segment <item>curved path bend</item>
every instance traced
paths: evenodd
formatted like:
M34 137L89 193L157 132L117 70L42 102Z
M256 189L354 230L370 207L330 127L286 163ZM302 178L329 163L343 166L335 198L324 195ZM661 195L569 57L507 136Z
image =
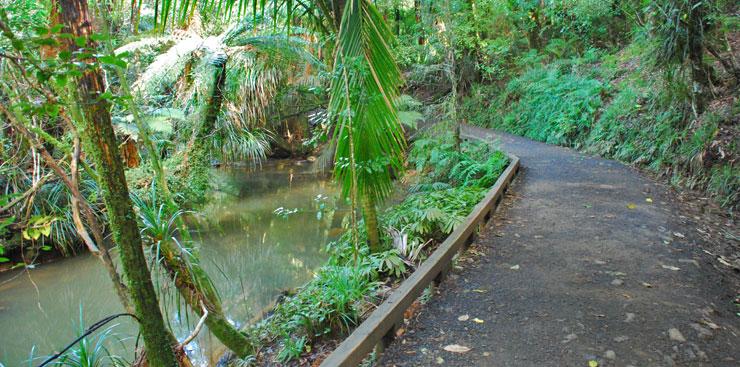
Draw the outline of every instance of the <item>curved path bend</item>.
M599 366L740 366L740 319L734 306L732 284L712 267L703 253L690 217L682 216L670 190L618 162L583 155L572 150L484 129L466 127L465 133L498 140L502 148L521 157L522 169L497 215L481 234L474 248L483 254L471 266L465 264L439 286L439 291L405 327L379 360L379 366L587 366L595 360ZM472 349L463 353L444 351L452 343Z

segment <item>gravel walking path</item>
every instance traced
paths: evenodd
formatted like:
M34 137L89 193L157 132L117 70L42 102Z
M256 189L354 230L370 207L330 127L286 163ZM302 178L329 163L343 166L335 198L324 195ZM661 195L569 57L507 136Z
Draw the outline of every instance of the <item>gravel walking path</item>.
M672 191L635 170L618 162L586 156L570 149L534 142L525 138L496 133L502 148L521 157L522 170L495 218L482 233L475 246L482 254L475 264L456 271L439 287L439 291L408 324L379 360L379 366L595 366L740 366L740 310L732 303L737 294L735 277L716 271L716 259L705 253L697 218L683 212ZM466 134L493 134L488 130L467 127Z

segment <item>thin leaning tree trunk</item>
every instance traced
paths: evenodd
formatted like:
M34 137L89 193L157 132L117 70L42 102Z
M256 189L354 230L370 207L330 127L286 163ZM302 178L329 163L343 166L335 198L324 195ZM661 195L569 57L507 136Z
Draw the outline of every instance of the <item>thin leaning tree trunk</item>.
M205 323L211 332L228 348L242 358L254 353L254 345L226 319L217 291L207 274L197 262L197 258L192 250L185 252L170 241L163 241L159 247L164 260L163 264L167 273L192 310L201 317L205 315ZM183 160L184 175L191 178L191 185L205 190L209 183L201 178L207 177L208 158L208 135L213 131L223 100L223 89L226 77L226 58L215 65L213 89L210 94L206 108L204 121L193 137L194 139L188 144L194 164L189 163L190 157L186 156ZM141 119L137 106L130 106L131 110L145 146L148 150L153 169L165 203L170 208L175 208L176 204L168 188L164 170L155 147L148 134L148 129ZM121 70L117 70L124 96L133 97L124 74ZM177 218L177 224L186 240L190 240L187 228L182 218ZM104 32L107 32L107 22L104 22Z
M185 254L175 245L169 241L163 241L160 250L165 260L164 264L168 273L177 286L178 290L193 311L200 316L204 315L202 304L208 311L205 322L211 333L233 352L240 357L245 357L253 354L255 349L252 342L226 319L218 294L207 274L189 254ZM187 175L191 178L190 182L201 186L208 185L203 180L207 179L208 155L208 137L213 131L223 100L223 92L226 76L226 60L216 66L213 77L214 83L209 98L205 107L203 122L194 134L194 138L187 168Z
M120 249L122 265L127 278L147 353L147 359L151 367L169 367L178 365L174 350L177 339L166 329L143 250L143 245L128 189L111 119L108 102L100 97L105 89L101 68L86 69L78 79L79 99L84 119L81 123L83 127L83 135L100 175L100 183L107 210L113 236ZM60 0L61 18L67 32L77 37L89 37L92 33L86 0ZM89 39L88 46L95 46ZM68 47L77 48L73 43Z

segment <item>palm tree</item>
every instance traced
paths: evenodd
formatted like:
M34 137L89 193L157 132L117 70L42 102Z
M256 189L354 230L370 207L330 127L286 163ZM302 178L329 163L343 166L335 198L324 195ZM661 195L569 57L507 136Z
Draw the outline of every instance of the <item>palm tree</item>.
M353 208L362 208L365 226L372 251L380 248L380 232L378 225L376 205L390 194L392 187L392 173L402 171L402 160L405 144L402 127L397 115L396 100L402 80L400 72L390 51L390 44L394 38L385 21L370 1L364 0L317 0L310 2L292 1L250 2L245 0L228 2L221 6L220 2L191 0L180 2L174 0L161 3L160 25L165 24L173 8L184 9L200 9L204 13L214 12L228 16L236 11L238 17L247 10L246 5L252 5L253 24L258 20L276 25L279 11L285 20L285 34L291 36L291 24L298 20L327 35L335 34L337 39L334 52L333 67L333 77L329 91L329 111L334 123L333 142L336 148L335 159L335 176L342 185L345 196L351 199ZM179 21L187 23L190 19L182 16L194 12L182 10L179 14ZM266 10L273 13L271 19L263 16ZM144 75L141 79L150 80L150 76ZM212 81L217 81L218 77L212 77Z
M397 114L396 101L401 83L401 74L390 52L389 43L393 37L385 22L374 6L368 0L351 0L346 3L338 35L334 63L334 76L330 90L329 114L336 119L334 141L336 145L335 166L335 176L342 185L344 195L350 197L354 208L360 201L371 251L380 250L380 236L376 211L376 204L387 197L392 191L392 173L402 171L403 153L406 145L402 127Z

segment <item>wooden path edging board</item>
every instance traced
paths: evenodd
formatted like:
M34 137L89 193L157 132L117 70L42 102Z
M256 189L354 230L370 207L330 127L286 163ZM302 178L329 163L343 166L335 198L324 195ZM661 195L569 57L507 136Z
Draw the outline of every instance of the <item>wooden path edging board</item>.
M432 282L441 280L451 268L453 257L475 239L479 230L485 225L492 216L511 182L519 170L519 158L508 153L510 161L508 166L482 200L475 206L462 225L446 238L444 242L376 309L321 363L320 367L356 367L378 345L393 339L396 330L403 321L403 314Z

